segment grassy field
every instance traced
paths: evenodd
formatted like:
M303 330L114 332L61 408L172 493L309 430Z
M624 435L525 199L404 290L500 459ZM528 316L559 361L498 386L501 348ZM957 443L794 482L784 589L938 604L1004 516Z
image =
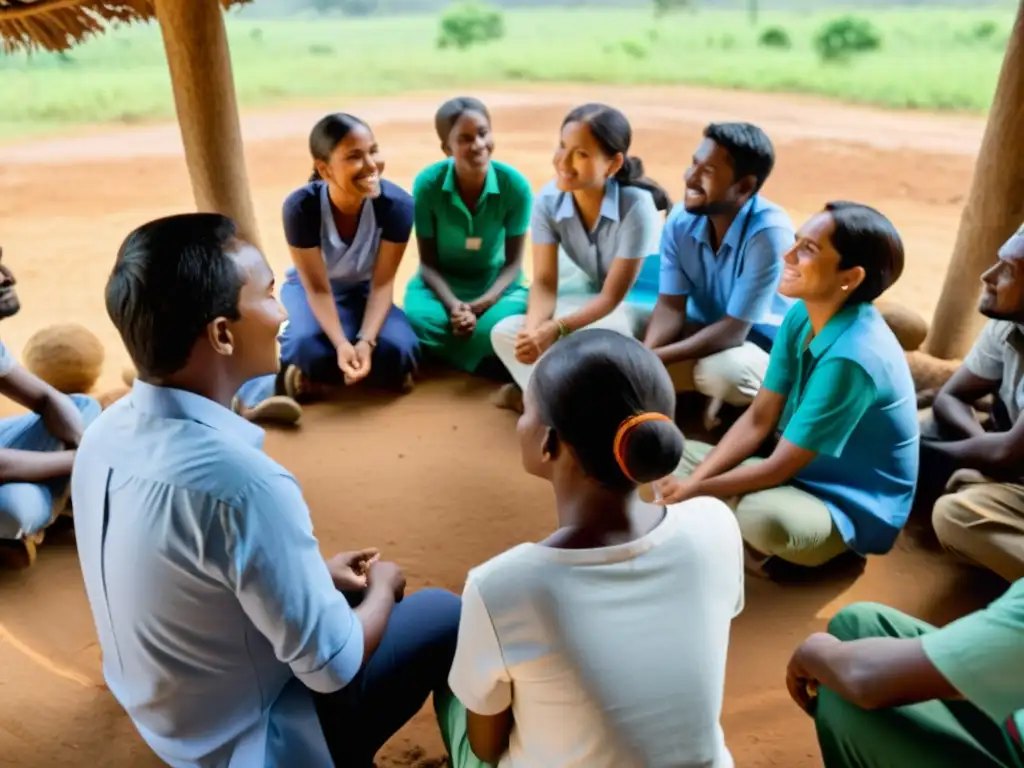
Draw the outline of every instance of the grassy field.
M238 96L243 106L264 106L307 97L394 93L444 85L454 89L511 82L689 83L759 90L806 92L895 107L983 111L990 103L1016 4L976 9L894 9L872 13L870 20L882 36L881 48L840 64L823 64L812 44L817 29L842 12L763 13L757 28L740 12L683 12L655 20L651 11L575 9L519 11L505 14L505 38L463 51L437 49L438 17L293 19L258 22L228 18ZM117 29L72 51L66 58L48 54L0 56L0 137L38 135L84 123L137 122L173 116L173 104L159 31L154 25ZM789 49L765 48L757 40L769 27L783 28L793 43Z

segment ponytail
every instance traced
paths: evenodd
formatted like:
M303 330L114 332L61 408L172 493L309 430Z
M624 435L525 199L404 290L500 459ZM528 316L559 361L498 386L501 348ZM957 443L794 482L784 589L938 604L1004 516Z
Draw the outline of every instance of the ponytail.
M312 172L307 182L307 183L311 183L322 180L322 177L317 169L315 165L314 166Z
M646 176L643 161L638 157L626 155L622 166L613 178L622 186L631 186L646 190L652 194L657 211L669 211L672 206L672 201L668 193L660 184Z

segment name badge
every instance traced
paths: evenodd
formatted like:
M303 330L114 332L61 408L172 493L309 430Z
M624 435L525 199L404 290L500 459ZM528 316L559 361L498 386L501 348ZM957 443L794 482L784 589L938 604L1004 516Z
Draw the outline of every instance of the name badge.
M477 251L481 249L482 245L482 238L474 237L468 237L466 240L466 249L472 251Z

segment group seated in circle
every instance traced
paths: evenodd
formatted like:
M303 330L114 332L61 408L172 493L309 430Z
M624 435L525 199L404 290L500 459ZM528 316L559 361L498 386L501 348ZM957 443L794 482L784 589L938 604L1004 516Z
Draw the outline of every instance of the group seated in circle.
M295 422L302 412L298 400L333 386L371 383L397 390L410 388L423 358L506 382L496 394L497 404L518 410L536 362L563 339L584 328L603 328L643 341L667 367L677 392L694 391L708 398L706 422L714 426L722 403L747 409L717 447L692 442L680 466L658 486L669 504L694 495L716 496L735 506L752 566L775 558L801 566L820 566L842 553L872 554L888 552L909 515L917 478L918 432L915 391L903 351L872 302L901 276L904 256L900 237L886 217L864 204L833 202L796 233L785 211L762 194L776 162L772 142L759 127L745 123L710 124L693 153L682 201L673 206L669 193L646 175L642 161L630 153L633 132L625 115L607 104L585 104L570 111L562 121L553 158L555 177L534 196L523 174L496 159L490 112L479 100L462 96L441 105L434 122L443 158L417 174L411 196L382 177L385 163L370 126L348 114L328 115L315 125L309 140L315 168L312 181L289 196L284 205L285 234L294 259L280 294L289 318L280 340L281 371L249 381L239 390L236 409L250 419ZM421 262L406 291L403 310L394 305L394 274L414 231ZM533 248L533 281L525 287L522 251L528 234Z
M155 753L174 765L371 765L377 750L432 697L452 766L732 765L719 722L731 620L744 608L743 574L777 560L813 568L844 554L883 554L891 549L915 502L932 504L939 541L954 554L1015 582L999 601L940 630L877 604L851 605L795 650L786 678L791 696L815 718L822 753L830 767L895 764L1021 766L1024 698L1016 673L1024 660L1024 419L1024 228L1009 238L985 276L980 311L990 319L963 364L919 419L910 367L874 302L904 271L903 243L890 220L869 205L829 202L797 231L762 191L774 166L774 150L764 131L745 123L711 124L692 156L683 201L674 206L629 152L632 136L627 118L608 105L584 104L564 119L554 160L556 178L535 196L519 172L493 159L490 116L480 101L460 97L441 106L435 125L445 155L418 176L411 196L386 179L371 128L348 114L325 116L310 135L315 177L284 203L285 230L294 261L277 300L267 259L221 215L187 214L144 224L125 239L107 285L107 308L140 374L130 394L100 415L93 400L66 398L30 376L0 346L0 389L37 412L0 425L6 436L0 517L6 547L32 547L70 489L81 565L110 689ZM553 486L558 528L538 543L523 543L470 571L462 596L429 588L407 595L402 569L371 548L322 559L302 493L291 474L261 451L260 420L296 422L303 398L360 382L400 392L411 388L423 356L506 381L498 402L521 412L517 431L525 470ZM709 424L723 402L746 409L715 446L685 440L674 422L676 393L692 389L707 397ZM394 303L395 274L415 226L422 262L401 310ZM12 275L0 265L0 316L17 311ZM533 241L535 273L528 290L521 275L525 235ZM654 502L639 499L642 485L654 486Z

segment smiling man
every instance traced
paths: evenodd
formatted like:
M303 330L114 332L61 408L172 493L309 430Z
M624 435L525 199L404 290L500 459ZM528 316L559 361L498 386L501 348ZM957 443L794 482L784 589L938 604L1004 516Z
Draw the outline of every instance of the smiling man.
M934 421L924 426L922 444L922 475L952 476L946 488L947 494L939 498L933 509L933 523L941 544L964 559L991 570L1011 582L1024 576L1024 376L1024 227L1020 228L1000 249L997 262L982 275L983 293L978 310L989 319L963 364L938 393L933 406ZM994 396L992 413L986 429L978 420L972 404L989 394Z
M69 480L76 449L86 426L100 413L100 406L91 398L81 395L67 397L21 366L0 341L0 393L29 409L32 413L0 420L0 562L14 567L32 564L46 526L67 509ZM0 247L0 320L11 317L21 310L14 275L2 261L3 251Z
M776 292L782 273L782 255L794 244L794 227L784 210L759 195L775 164L774 148L763 130L748 123L709 124L685 174L686 198L672 210L662 233L659 296L644 340L669 368L679 391L694 389L716 401L742 406L751 403L767 370L770 348L781 321L792 302Z

